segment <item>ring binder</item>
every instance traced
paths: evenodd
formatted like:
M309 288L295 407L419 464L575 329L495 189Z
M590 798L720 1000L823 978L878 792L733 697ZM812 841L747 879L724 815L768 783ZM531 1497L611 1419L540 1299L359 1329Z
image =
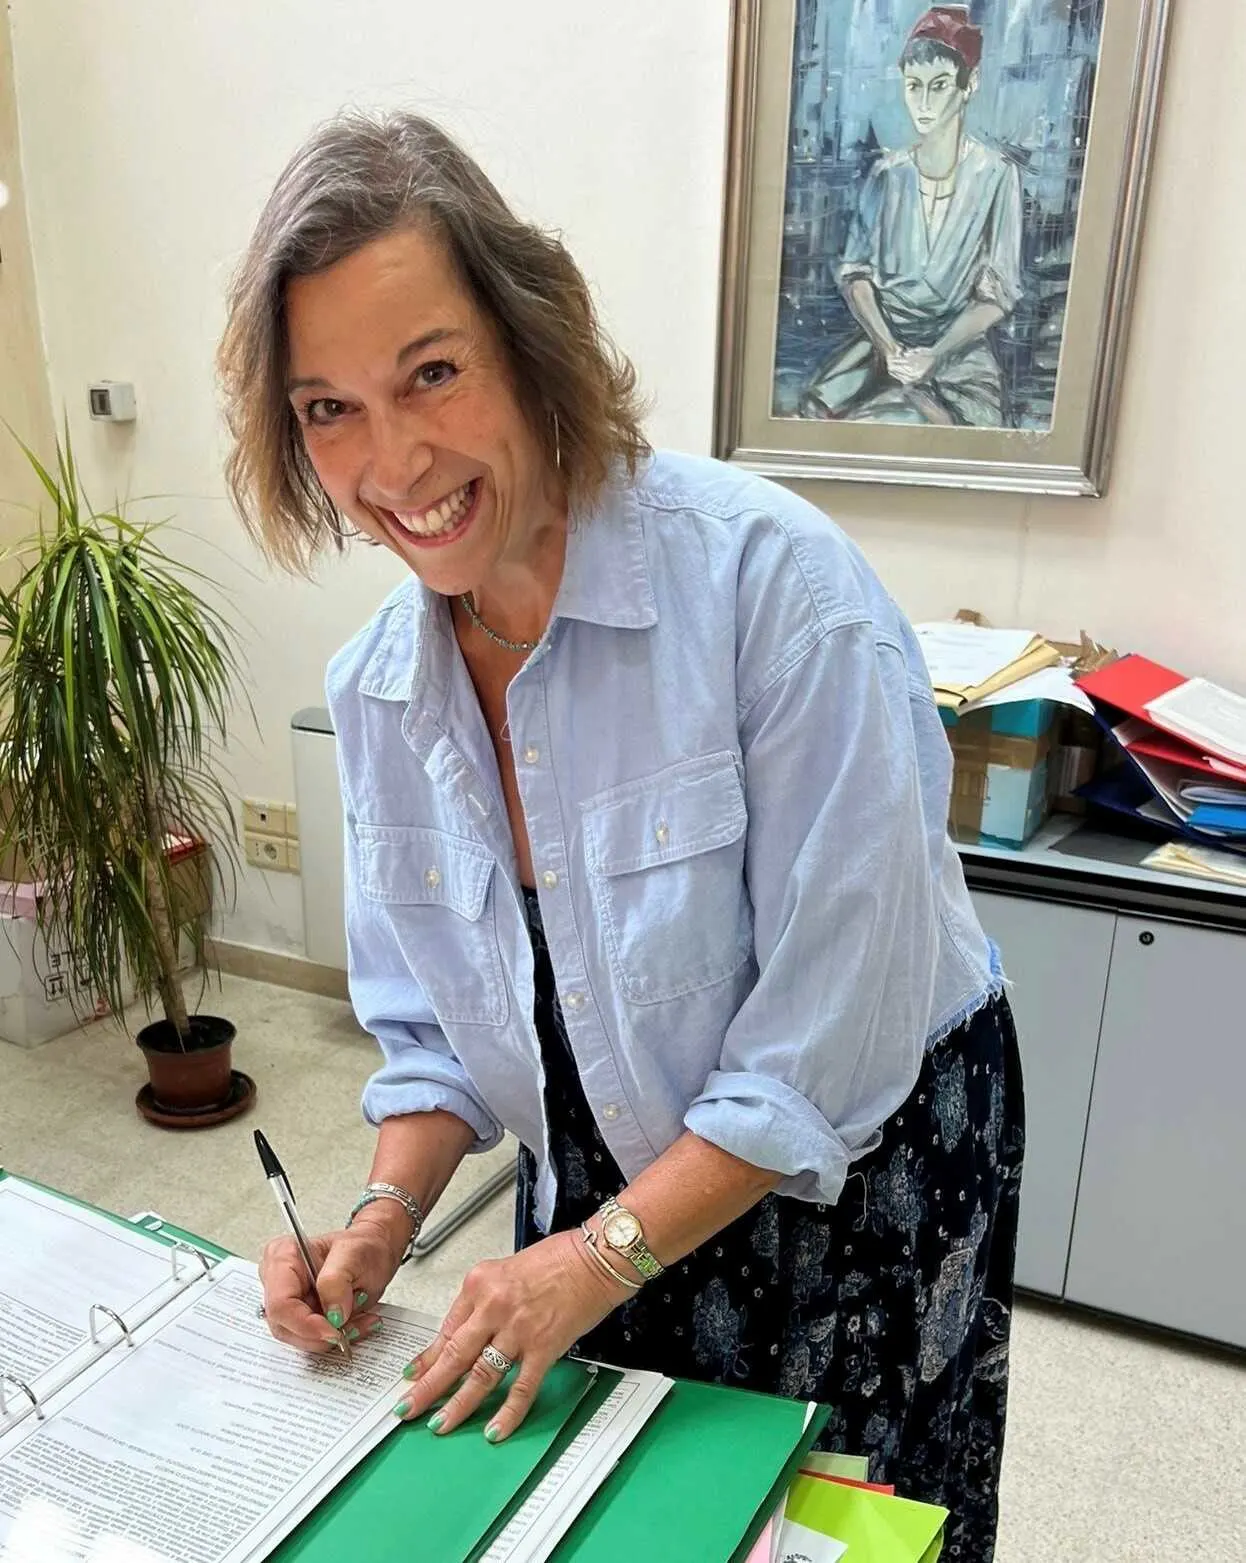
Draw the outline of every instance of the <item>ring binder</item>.
M35 1412L36 1420L40 1421L44 1420L45 1415L38 1397L24 1381L11 1374L3 1373L0 1377L0 1418L8 1415L8 1404L4 1389L6 1382L22 1392L28 1399Z
M179 1255L186 1255L199 1262L202 1275L210 1274L214 1262L201 1250L185 1242L177 1242L172 1245L169 1251L174 1282L180 1282L182 1278L179 1262Z
M99 1345L99 1338L97 1334L95 1318L97 1313L103 1313L114 1322L121 1330L128 1346L132 1348L136 1344L133 1339L129 1328L119 1314L106 1305L98 1303L92 1305L89 1314L89 1328L90 1338L93 1345Z

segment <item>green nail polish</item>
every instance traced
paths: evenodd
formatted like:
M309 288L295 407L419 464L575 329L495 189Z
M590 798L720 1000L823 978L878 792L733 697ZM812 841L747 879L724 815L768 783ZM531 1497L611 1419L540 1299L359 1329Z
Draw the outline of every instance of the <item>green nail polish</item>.
M367 1305L368 1299L368 1294L362 1290L355 1293L355 1307L361 1308Z
M341 1329L344 1323L344 1314L340 1308L334 1307L328 1311L326 1316L329 1323L336 1329Z
M403 1369L403 1377L408 1380L413 1380L417 1377L420 1370L418 1366L415 1362L409 1362Z
M411 1401L403 1399L393 1407L393 1414L400 1418L406 1416L410 1410L411 1406Z
M497 1442L500 1436L501 1430L497 1425L491 1423L486 1427L484 1435L486 1440L492 1444Z
M346 1337L348 1341L352 1343L358 1340L360 1336L360 1332L358 1328L354 1326L350 1326L346 1331Z
M427 1424L429 1430L437 1434L441 1429L445 1421L445 1416L443 1412L437 1411L429 1420Z
M378 1318L369 1325L368 1330L369 1336L374 1335L380 1331L384 1321Z

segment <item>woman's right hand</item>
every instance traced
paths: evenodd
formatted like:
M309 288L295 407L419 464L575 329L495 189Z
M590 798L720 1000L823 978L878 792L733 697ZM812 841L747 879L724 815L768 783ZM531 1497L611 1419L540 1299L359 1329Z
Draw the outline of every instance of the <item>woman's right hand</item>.
M294 1238L286 1236L269 1242L264 1248L259 1267L267 1325L276 1339L303 1351L320 1354L337 1349L342 1335L352 1344L374 1333L381 1323L375 1307L396 1272L406 1239L398 1243L392 1222L366 1219L368 1210L357 1216L351 1227L308 1239L319 1274L313 1287Z

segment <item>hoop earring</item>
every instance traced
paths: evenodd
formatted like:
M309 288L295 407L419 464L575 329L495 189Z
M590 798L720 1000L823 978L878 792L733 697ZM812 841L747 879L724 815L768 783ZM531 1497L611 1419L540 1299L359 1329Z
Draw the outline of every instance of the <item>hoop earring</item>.
M552 413L555 446L555 455L556 467L560 472L562 469L560 439L560 430L558 417L556 410Z

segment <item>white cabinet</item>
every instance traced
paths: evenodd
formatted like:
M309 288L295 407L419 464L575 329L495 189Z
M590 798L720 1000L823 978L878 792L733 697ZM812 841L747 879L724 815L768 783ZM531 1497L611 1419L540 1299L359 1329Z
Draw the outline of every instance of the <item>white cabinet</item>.
M1246 1347L1246 938L1238 934L1121 916L1117 926L1098 1054L1065 1295L1071 1300Z
M1016 1276L1018 1285L1057 1297L1063 1296L1082 1154L1116 917L1111 913L980 892L972 897L984 927L1002 950L1021 1054L1026 1106L1026 1157L1022 1183Z
M1016 1282L1029 1290L1246 1348L1246 897L1223 888L1210 892L1124 864L1110 841L1103 857L1060 858L1053 850L963 857L982 925L1001 947L1017 1024L1026 1093L1027 1149L1021 1196Z

